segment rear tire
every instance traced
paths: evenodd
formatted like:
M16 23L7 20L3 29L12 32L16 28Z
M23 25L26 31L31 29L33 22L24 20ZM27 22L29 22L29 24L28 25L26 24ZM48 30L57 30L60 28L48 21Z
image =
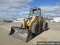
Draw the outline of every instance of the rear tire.
M33 34L37 35L41 32L39 23L34 23L32 26L31 30Z
M48 28L48 24L49 23L45 22L43 24L43 29L45 32Z

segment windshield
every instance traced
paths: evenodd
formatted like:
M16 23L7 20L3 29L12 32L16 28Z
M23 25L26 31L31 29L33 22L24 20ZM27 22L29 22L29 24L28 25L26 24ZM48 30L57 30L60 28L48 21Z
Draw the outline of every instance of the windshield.
M30 10L30 15L34 15L32 14L36 15L40 15L40 10Z

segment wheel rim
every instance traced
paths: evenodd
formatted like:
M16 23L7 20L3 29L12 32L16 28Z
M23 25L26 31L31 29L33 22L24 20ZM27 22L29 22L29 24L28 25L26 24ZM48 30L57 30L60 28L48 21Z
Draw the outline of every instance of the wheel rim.
M36 27L36 31L38 32L39 31L39 27Z
M40 28L38 24L35 29L37 34L41 31L40 30L39 28Z

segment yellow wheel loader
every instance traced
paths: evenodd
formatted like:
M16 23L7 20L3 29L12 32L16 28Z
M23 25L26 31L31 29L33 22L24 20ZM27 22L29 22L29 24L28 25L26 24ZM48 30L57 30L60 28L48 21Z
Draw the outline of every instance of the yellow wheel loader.
M8 34L11 35L24 41L27 42L32 39L33 35L34 33L34 35L38 35L41 31L46 30L48 28L48 24L45 20L41 14L41 9L37 7L33 7L35 8L31 8L30 11L28 18L24 19L22 23L21 27L16 26L12 26L11 29L10 33Z

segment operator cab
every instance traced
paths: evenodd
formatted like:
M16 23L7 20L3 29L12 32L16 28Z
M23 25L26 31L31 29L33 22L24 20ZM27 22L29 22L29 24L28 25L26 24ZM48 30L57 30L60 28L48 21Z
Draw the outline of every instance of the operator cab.
M32 18L35 19L32 17L36 17L39 18L40 21L42 16L41 13L41 9L37 7L34 8L30 8L29 19L30 21Z
M41 16L41 9L39 8L31 8L30 11L29 16L35 15L36 16Z

